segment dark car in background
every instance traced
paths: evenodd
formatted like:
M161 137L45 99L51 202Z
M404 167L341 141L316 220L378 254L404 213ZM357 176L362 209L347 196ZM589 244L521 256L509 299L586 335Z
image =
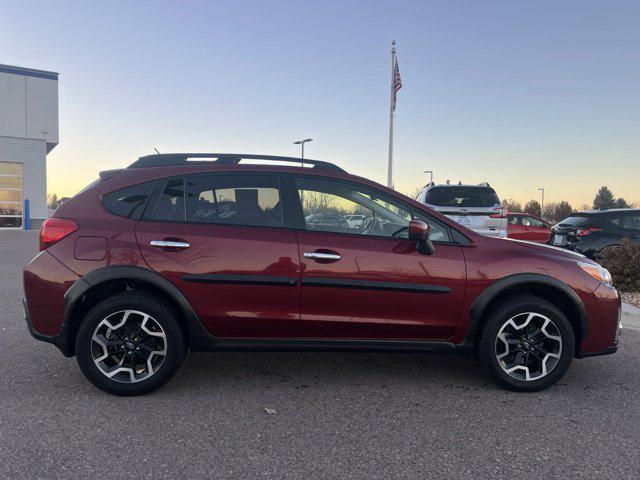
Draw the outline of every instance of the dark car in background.
M577 212L553 226L550 244L578 252L590 258L594 258L608 248L620 246L624 238L629 238L633 241L640 243L640 209L613 209L609 210Z
M59 207L41 228L40 252L24 269L24 313L30 332L38 339L55 344L66 356L76 356L81 371L98 388L120 395L144 394L162 386L175 372L188 350L194 351L267 350L454 351L476 359L488 376L504 387L528 392L548 387L562 378L573 359L616 352L621 329L619 296L606 269L576 253L539 244L485 237L386 187L348 173L331 163L291 158L253 155L188 153L145 156L124 169L102 173L99 180ZM351 228L335 211L356 212L369 218L363 227Z

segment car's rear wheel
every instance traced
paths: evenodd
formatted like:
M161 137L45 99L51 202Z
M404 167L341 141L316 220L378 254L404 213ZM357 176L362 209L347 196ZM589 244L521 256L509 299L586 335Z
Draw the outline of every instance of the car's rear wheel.
M556 383L566 372L573 358L575 350L575 336L569 320L556 306L541 298L522 294L509 297L491 309L486 318L478 346L478 360L485 373L498 384L510 389L520 391L535 391L544 389Z
M175 312L159 298L143 292L128 291L113 296L101 302L89 311L79 328L76 338L76 353L77 361L84 375L97 387L107 392L118 395L139 395L151 392L165 384L173 375L185 356L186 346L185 338Z

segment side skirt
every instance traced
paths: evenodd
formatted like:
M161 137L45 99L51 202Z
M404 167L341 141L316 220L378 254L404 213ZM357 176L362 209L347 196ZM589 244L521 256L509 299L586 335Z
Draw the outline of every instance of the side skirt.
M350 339L280 338L219 338L211 336L206 342L202 337L196 345L192 345L192 351L284 351L293 352L316 351L339 352L438 352L463 353L454 343L443 341L433 341Z

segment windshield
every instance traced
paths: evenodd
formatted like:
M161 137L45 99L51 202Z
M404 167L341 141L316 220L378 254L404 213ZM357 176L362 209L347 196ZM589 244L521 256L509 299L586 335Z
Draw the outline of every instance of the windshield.
M426 192L425 203L437 206L464 207L489 207L499 205L500 201L496 193L492 188L488 187L456 186L448 186L444 187L435 187Z

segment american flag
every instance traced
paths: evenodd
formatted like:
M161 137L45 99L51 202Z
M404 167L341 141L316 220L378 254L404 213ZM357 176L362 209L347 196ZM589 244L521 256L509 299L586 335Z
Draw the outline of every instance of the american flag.
M402 87L402 83L398 65L397 57L396 59L394 55L393 81L392 86L392 111L395 111L396 107L396 101L397 93Z

